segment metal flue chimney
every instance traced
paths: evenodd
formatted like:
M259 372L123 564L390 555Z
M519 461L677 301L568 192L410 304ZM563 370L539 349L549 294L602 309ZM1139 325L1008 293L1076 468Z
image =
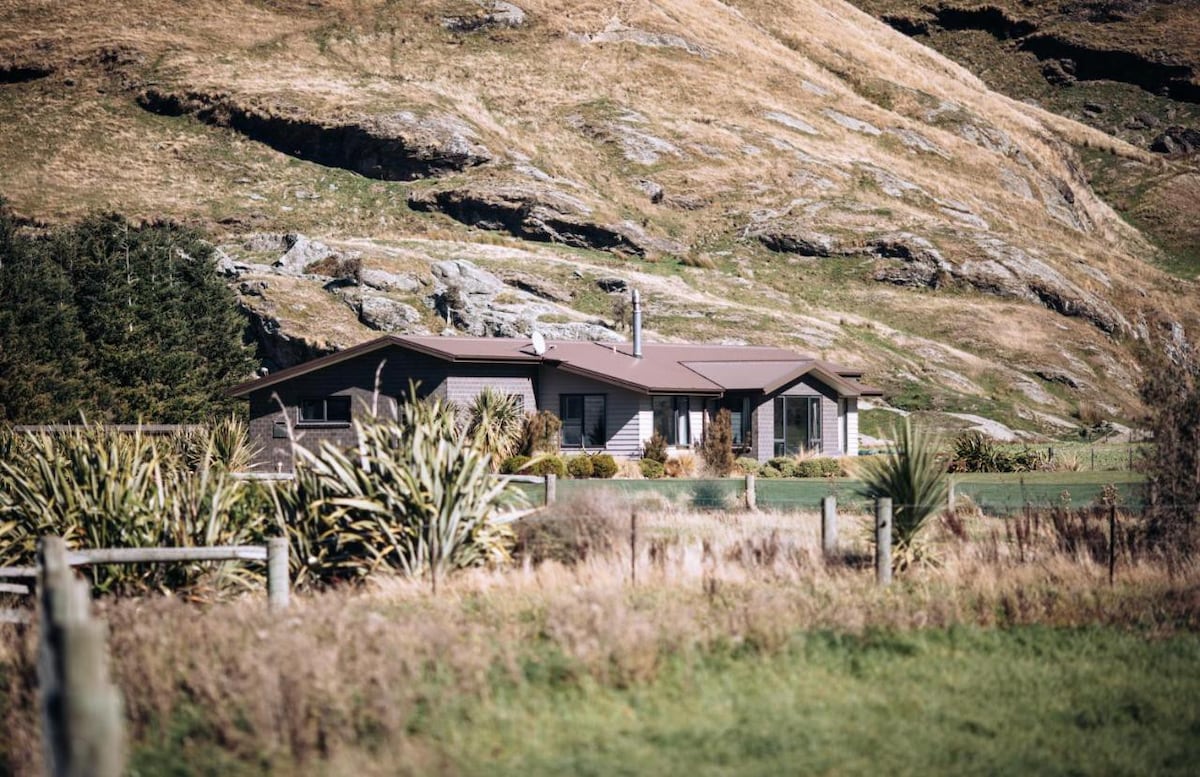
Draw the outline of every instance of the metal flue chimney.
M639 291L635 288L632 292L632 340L633 356L636 358L642 358L642 314Z

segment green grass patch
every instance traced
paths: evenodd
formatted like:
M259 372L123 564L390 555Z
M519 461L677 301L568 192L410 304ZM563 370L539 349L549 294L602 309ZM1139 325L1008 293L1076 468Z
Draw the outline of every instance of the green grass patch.
M485 704L453 699L437 705L422 729L450 759L448 771L465 774L514 775L561 774L749 775L806 774L1039 774L1186 774L1200 756L1200 673L1200 637L1190 633L1159 642L1116 630L1023 628L1009 631L968 629L907 633L801 634L780 654L764 658L750 645L732 643L694 659L676 658L655 682L622 688L569 680L575 673L556 662L537 664L557 671L525 672L525 683L500 688Z

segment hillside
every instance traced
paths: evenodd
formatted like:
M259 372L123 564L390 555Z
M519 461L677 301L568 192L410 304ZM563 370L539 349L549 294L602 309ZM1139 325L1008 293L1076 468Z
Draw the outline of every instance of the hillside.
M1135 351L1145 343L1182 342L1198 325L1194 280L1167 273L1169 257L1093 192L1079 150L1115 167L1162 165L1147 149L993 91L964 68L841 0L610 2L342 2L114 2L99 13L90 2L5 2L0 6L0 192L32 228L110 209L134 218L172 218L207 229L228 255L224 270L244 301L273 366L393 331L438 331L447 324L476 331L598 336L615 322L626 285L638 285L649 300L647 324L657 337L783 344L862 366L899 406L982 414L1030 429L1063 434L1086 405L1123 420L1137 412Z

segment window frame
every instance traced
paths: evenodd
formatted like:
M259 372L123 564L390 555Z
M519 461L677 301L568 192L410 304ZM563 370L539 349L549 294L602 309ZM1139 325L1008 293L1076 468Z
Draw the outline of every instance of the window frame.
M560 431L560 448L572 450L606 449L608 441L607 416L607 393L595 393L573 392L560 394L559 418L562 423ZM579 443L569 443L567 439L569 424L567 409L567 403L578 399L580 412L579 421ZM589 399L593 404L599 401L598 418L590 418L588 411ZM595 433L599 429L600 441L595 440Z
M651 430L662 433L664 427L670 434L663 434L669 446L677 448L693 448L693 437L691 419L691 395L669 394L659 394L651 396ZM670 423L660 429L658 404L662 400L670 400ZM682 418L686 434L686 442L678 442L680 421Z
M307 397L300 399L297 405L297 427L344 427L350 425L353 415L353 398L346 395L330 395L322 397ZM306 406L311 407L316 403L320 403L321 411L320 417L306 417ZM344 407L344 418L340 417L330 418L330 411L331 403Z
M815 451L819 456L824 452L824 432L822 420L822 398L818 396L796 395L780 395L773 398L773 452L775 456L788 456ZM803 403L807 405L807 440L801 443L799 450L789 451L787 447L787 414L789 402ZM782 430L783 437L779 437Z

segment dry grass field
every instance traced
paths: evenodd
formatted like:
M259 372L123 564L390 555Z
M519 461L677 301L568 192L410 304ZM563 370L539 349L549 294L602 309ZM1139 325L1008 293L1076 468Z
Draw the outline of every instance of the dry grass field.
M285 616L267 617L260 596L201 607L166 597L100 602L111 629L112 666L130 717L134 774L327 774L776 773L806 766L823 773L864 774L882 759L898 773L1033 770L1042 773L1185 773L1196 753L1196 665L1200 658L1200 575L1195 565L1120 556L1116 586L1087 552L1067 553L1047 521L1028 531L978 516L931 529L931 564L908 570L886 591L874 585L864 516L843 516L841 558L821 559L815 513L698 513L668 506L641 511L635 582L631 582L628 504L578 502L560 507L558 517L588 530L548 535L563 559L460 574L432 596L425 582L381 579L368 588L300 596ZM38 754L33 686L33 634L0 631L0 763L15 775L36 774Z

